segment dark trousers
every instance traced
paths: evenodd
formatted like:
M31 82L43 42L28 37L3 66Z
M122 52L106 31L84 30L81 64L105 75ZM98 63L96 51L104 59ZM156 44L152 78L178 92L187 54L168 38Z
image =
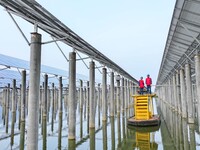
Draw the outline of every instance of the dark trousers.
M151 94L151 86L149 85L147 85L147 93L150 94Z
M143 93L143 89L145 88L140 88L140 93L142 96Z

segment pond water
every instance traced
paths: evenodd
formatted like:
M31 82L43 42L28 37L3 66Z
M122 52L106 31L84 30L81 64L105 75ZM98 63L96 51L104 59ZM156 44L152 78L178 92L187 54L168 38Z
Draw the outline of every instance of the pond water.
M101 118L101 111L96 111L96 119L95 121L96 125L95 129L89 129L88 116L86 107L82 112L77 106L76 117L76 141L68 141L68 118L67 107L65 107L61 116L57 111L54 115L53 124L51 121L52 117L51 108L48 114L46 127L43 123L43 128L41 127L42 117L39 127L39 149L46 149L51 150L62 149L91 150L113 150L117 149L126 150L179 150L191 150L200 149L200 135L196 124L187 124L186 120L181 118L177 113L173 111L169 108L162 112L158 107L158 112L154 101L154 111L156 114L160 114L161 120L161 125L154 127L136 128L138 127L127 126L127 120L128 116L132 113L132 110L127 110L119 115L114 117L108 117L107 122L103 122ZM20 133L19 126L23 129L23 124L20 125L18 120L19 114L16 110L16 121L12 121L12 113L10 110L9 116L8 133L6 133L6 127L4 124L3 107L0 107L0 150L15 149L23 149L23 145L19 142L24 140L20 139ZM24 149L26 149L26 144L27 140L26 133L27 123L25 126ZM46 131L47 135L42 133Z

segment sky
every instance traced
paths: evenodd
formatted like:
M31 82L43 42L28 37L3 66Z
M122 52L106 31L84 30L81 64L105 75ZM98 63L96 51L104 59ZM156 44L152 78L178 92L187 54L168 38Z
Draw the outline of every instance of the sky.
M36 0L40 4L55 16L68 27L99 51L116 63L136 79L138 79L142 76L145 78L149 73L153 80L153 84L156 84L156 82L165 46L170 25L175 3L175 0L130 0L103 0L99 1L89 0L44 0ZM1 44L0 49L0 53L25 60L30 60L30 47L29 47L12 20L3 7L0 7L0 16L1 20L0 31L1 35L0 38ZM54 43L42 46L42 64L62 69L68 69L68 63ZM33 32L33 26L22 19L15 16L14 17L22 30L30 42L30 33ZM85 65L79 60L77 63L77 72L89 76L89 71ZM58 43L67 57L72 50L73 49L60 42ZM39 29L39 31L42 35L42 40L43 42L52 40L50 36ZM101 78L100 72L96 70L97 78ZM87 60L88 63L91 60Z

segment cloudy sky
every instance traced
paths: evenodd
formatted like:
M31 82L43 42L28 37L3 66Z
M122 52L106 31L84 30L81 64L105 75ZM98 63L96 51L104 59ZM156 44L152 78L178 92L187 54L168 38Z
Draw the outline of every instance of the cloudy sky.
M126 1L118 0L100 0L102 1L86 0L36 0L38 2L77 34L98 50L120 66L135 78L139 80L140 76L146 77L147 73L151 75L153 79L153 84L155 84L157 77L167 37L170 24L175 3L175 0L124 0ZM1 36L0 37L1 44L0 49L0 53L26 60L29 60L30 54L30 49L13 22L3 7L0 7L1 28L0 29ZM48 65L62 69L68 69L68 64L55 44L42 45L42 64ZM16 20L28 39L30 39L30 34L33 30L33 26L19 18L15 17ZM77 71L85 75L88 75L88 69L80 62L77 63ZM67 56L72 49L64 44L59 43L61 48ZM40 31L42 34L42 42L51 40L50 36Z

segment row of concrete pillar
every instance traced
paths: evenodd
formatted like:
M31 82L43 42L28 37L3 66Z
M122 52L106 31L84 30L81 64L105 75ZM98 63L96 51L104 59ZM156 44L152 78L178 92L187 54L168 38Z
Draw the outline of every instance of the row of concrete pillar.
M32 33L31 45L30 76L30 90L29 94L30 98L30 104L28 109L30 110L30 115L28 118L28 122L36 127L37 127L36 121L34 120L38 120L38 114L34 112L36 111L37 113L37 106L38 106L37 102L36 102L38 98L39 78L40 71L41 53L41 35L37 33ZM75 139L75 125L76 121L75 108L75 103L76 99L75 95L76 91L76 53L72 51L69 55L69 102L68 100L69 108L69 120L68 139ZM94 113L94 94L95 88L94 90L95 84L95 65L93 61L91 61L90 64L90 98L89 102L90 110L90 119L89 126L92 128L96 127L95 126L95 117L93 111ZM107 69L103 67L102 74L102 103L103 107L102 114L102 120L106 121L107 115L107 108L106 110L107 104L106 105L107 98L107 94L106 90L107 84ZM37 133L37 129L33 130L29 125L28 131L30 130L32 132L28 132L28 138L31 140L27 142L30 143L28 147L30 149L36 149L37 145L33 145L32 143L36 143L35 139L38 137L34 134ZM113 110L110 111L113 112ZM130 98L129 101L130 103Z
M159 109L162 113L162 117L163 117L165 121L161 125L161 134L163 138L163 147L166 149L183 149L190 150L188 149L196 150L196 146L195 128L195 124L190 123L190 124L187 123L189 122L177 113L174 112L173 109L169 109L169 104L165 102L165 103L162 104L161 110Z
M69 133L68 138L69 140L73 140L77 137L75 137L76 133L75 127L76 119L75 113L76 91L76 53L72 51L69 55L69 102L68 100L69 108L69 126L68 133ZM90 80L88 84L87 85L89 84L88 97L87 104L89 113L88 118L89 116L89 128L95 128L95 102L95 65L94 61L90 61ZM116 79L117 85L117 92L116 96L117 102L117 113L121 113L121 102L123 103L122 108L123 111L127 108L131 100L130 99L130 93L134 91L133 88L133 83L129 82L130 81L125 80L128 87L128 82L130 86L124 90L124 78L122 78L122 84L120 87L120 76L118 75ZM98 101L99 103L102 102L102 121L107 121L108 111L107 113L108 107L108 93L107 74L107 69L103 67L102 72L102 84L101 95L100 93L98 94L100 99L100 97L101 96L102 101ZM114 74L115 73L111 72L110 79L110 116L114 116L115 115L114 110L114 106L116 105L114 99L115 90L114 85ZM80 109L82 109L83 99L82 101L83 93L83 84L81 80L80 82ZM126 91L127 95L126 93L127 98L123 97L125 96L124 91ZM124 101L126 101L126 105L124 105ZM122 93L124 94L119 94Z
M188 123L194 123L195 121L195 116L197 116L197 119L200 124L200 109L198 109L200 106L200 55L196 55L194 58L195 74L193 74L196 78L196 82L192 84L191 68L191 64L187 62L183 68L182 66L180 70L179 70L170 78L162 85L159 85L159 87L157 87L157 93L161 99L162 100L166 101L169 105L171 107L176 111L181 114L183 118L187 118L188 119ZM196 103L198 108L196 110Z
M62 79L60 76L59 81L59 89L57 92L53 83L52 85L52 89L50 91L48 84L48 75L44 75L44 81L43 86L40 86L40 90L39 111L39 124L40 122L42 126L41 128L41 132L44 138L46 138L47 134L46 127L47 129L47 120L49 120L50 106L51 108L52 114L51 127L52 133L53 131L53 127L55 118L55 114L54 109L58 110L59 112L59 118L62 118L62 103L63 105L62 99L63 95L66 97L68 93L63 93L62 88L63 90L62 83ZM24 140L25 122L25 118L27 114L27 109L28 97L26 97L28 89L26 89L26 70L21 73L23 74L22 79L22 85L18 92L17 96L11 96L13 97L13 101L15 101L18 99L18 103L17 107L19 112L22 110L22 113L19 113L19 125L20 125L20 123L22 128L19 127L21 131L21 137L22 135L20 147L24 147ZM122 88L118 80L117 83L117 87L113 86L113 93L110 86L109 85L110 89L106 88L106 92L107 96L104 98L106 98L106 107L106 111L108 110L108 106L110 106L109 108L110 116L115 116L116 112L116 110L118 115L120 114L120 110L124 111L125 108L121 109L122 108L118 106L122 103L120 103L120 95L124 95L121 93L125 91L123 86ZM85 90L83 90L83 82L84 81L80 80L80 86L78 92L76 88L76 93L77 93L75 97L77 98L77 95L81 95L78 97L80 110L81 109L83 109L83 102L84 104L86 100L87 101L89 102L90 97L90 87L84 87ZM100 87L100 84L98 84L98 91L95 91L94 102L97 103L98 101L98 112L100 115L100 107L103 108L103 107L100 100L103 94L101 93L103 93ZM10 89L6 87L3 91L5 91L3 93L5 98L3 98L3 102L10 102L10 100L6 97L11 97L6 93L5 95L5 92L13 93L16 95L15 92L10 91ZM13 82L13 90L16 85L16 81L14 79ZM12 102L12 112L15 112L13 111L15 107L13 107L14 103L14 102ZM60 126L59 124L59 131L63 130L62 129L62 125ZM14 140L14 132L13 132L11 136L13 137L13 142ZM112 92L114 97L110 97L107 95L111 95ZM95 114L97 110L93 110L93 114ZM14 125L11 130L14 131ZM66 92L68 88L64 88ZM77 103L75 103L75 107L77 107ZM11 106L6 107L11 109ZM65 104L67 100L65 97ZM91 106L87 108L90 110ZM92 88L96 90L96 87ZM83 95L87 95L84 98ZM13 119L13 114L12 116L12 120L15 120ZM102 119L105 123L106 123L106 121ZM43 139L44 142L47 139ZM88 131L90 127L91 129L91 126L89 126ZM87 86L88 84L90 82L87 82ZM114 93L117 93L116 96ZM55 95L59 95L60 96L55 96ZM66 106L65 105L66 110L65 111L67 110ZM88 116L90 116L89 114L88 112ZM5 116L7 115L3 115L1 116ZM4 106L1 107L4 108ZM7 117L9 116L8 114ZM107 120L107 115L106 118ZM60 125L60 120L59 123ZM87 121L90 122L92 121Z
M28 102L28 116L27 127L28 125L27 134L27 149L38 149L38 124L40 108L41 103L43 104L42 113L42 126L46 126L47 115L48 111L47 104L48 104L47 97L48 75L45 75L44 88L44 94L43 99L40 103L40 77L41 55L41 35L37 33L31 33L31 41L30 73L29 87ZM110 116L115 116L115 105L114 96L117 100L117 114L129 107L129 105L131 102L131 97L130 95L134 93L133 82L123 78L122 79L118 74L116 78L117 87L115 88L114 84L114 72L111 72L110 75L110 111ZM69 119L68 126L68 139L73 141L76 137L76 76L76 53L72 51L69 55L69 81L68 106L68 115ZM88 91L88 98L87 105L89 108L89 128L95 128L95 94L95 61L90 61L89 76L90 80L88 83L89 90ZM107 121L108 111L107 113L108 101L108 90L107 75L108 73L106 68L102 68L102 87L101 91L102 105L102 121ZM25 123L25 92L24 95L21 95L21 121ZM59 83L60 90L58 103L59 113L62 114L62 78L60 78ZM26 74L24 71L22 82L22 92L26 91ZM80 90L80 99L83 95L82 90ZM79 100L82 107L83 100ZM15 111L14 106L12 106L13 110L13 114ZM118 91L115 97L115 89ZM45 130L41 130L45 133L42 134L46 134ZM55 108L53 101L52 106ZM52 89L54 89L54 85L52 85ZM120 81L122 82L120 87ZM17 85L14 82L13 85ZM82 86L82 83L79 85Z

